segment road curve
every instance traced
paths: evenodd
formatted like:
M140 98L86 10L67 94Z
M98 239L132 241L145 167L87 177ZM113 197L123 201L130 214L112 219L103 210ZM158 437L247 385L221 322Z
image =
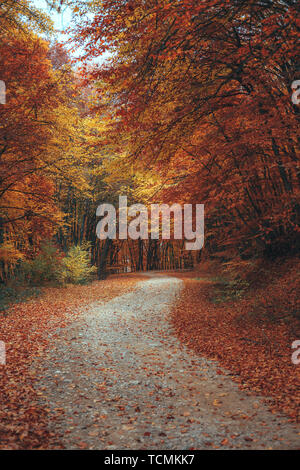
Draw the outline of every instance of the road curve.
M105 303L95 303L84 309L79 317L68 327L59 329L53 337L51 347L43 360L38 359L33 366L38 376L36 384L43 405L50 410L49 430L56 433L66 449L209 449L214 448L269 449L299 449L299 427L288 422L286 418L272 414L259 397L249 396L238 388L228 373L220 374L219 367L215 362L199 356L183 347L173 333L169 320L170 309L180 294L183 282L179 279L152 273L145 281L139 282L135 290Z

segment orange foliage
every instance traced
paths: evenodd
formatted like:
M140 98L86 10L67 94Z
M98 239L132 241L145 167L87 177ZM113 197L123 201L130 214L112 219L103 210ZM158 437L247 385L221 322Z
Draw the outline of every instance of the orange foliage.
M51 348L48 337L58 328L66 327L81 311L87 305L95 301L107 301L132 289L141 278L133 275L129 278L115 277L110 280L93 283L87 286L70 286L62 289L54 288L45 289L42 297L13 307L0 320L0 339L6 343L7 364L0 367L0 376L1 386L0 397L1 405L0 418L1 424L0 433L1 449L48 449L52 447L60 448L59 440L51 433L47 432L48 410L40 406L38 393L34 388L36 370L31 369L32 364L35 359L43 356L47 348ZM55 341L55 335L51 338Z
M174 326L179 337L183 342L196 351L217 360L222 365L233 373L233 378L239 383L240 387L253 393L270 397L270 404L273 409L283 411L294 420L299 421L300 401L299 395L300 379L300 367L292 363L292 342L298 339L300 331L299 316L299 291L300 287L299 268L299 259L283 264L279 263L271 266L274 271L264 278L264 287L261 287L261 280L241 300L228 302L218 305L212 302L216 287L216 282L211 280L211 275L204 274L206 279L199 280L185 277L185 290L172 315Z

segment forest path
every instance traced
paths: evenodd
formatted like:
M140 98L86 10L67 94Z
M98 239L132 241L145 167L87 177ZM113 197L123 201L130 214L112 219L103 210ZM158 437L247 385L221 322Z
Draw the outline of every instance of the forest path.
M104 304L92 304L68 327L59 329L53 337L53 343L44 360L37 360L34 366L38 371L39 378L36 383L43 406L50 409L50 431L57 433L66 449L204 449L217 447L224 448L299 448L299 429L285 418L272 414L258 397L249 396L238 388L227 373L221 374L215 362L198 356L181 345L172 330L168 317L172 305L180 294L182 280L155 273L147 280L139 282L135 290L115 298Z

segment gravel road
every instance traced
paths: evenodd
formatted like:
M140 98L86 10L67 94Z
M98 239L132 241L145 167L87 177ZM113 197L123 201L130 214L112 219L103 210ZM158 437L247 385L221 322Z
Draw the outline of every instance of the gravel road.
M259 397L249 396L238 388L226 370L222 375L217 363L199 356L183 347L173 333L168 317L173 303L180 294L183 282L179 279L158 274L153 274L138 284L135 290L105 303L92 303L70 326L58 330L52 337L51 346L45 358L37 360L33 367L39 372L36 386L43 406L50 410L49 430L56 433L66 449L210 449L217 448L292 449L299 448L299 427L288 422L286 418L271 413Z

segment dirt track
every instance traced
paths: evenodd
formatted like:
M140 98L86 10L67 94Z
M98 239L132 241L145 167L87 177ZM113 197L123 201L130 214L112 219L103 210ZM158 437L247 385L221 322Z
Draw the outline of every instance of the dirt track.
M50 430L58 434L65 447L69 449L85 448L90 449L196 449L219 448L290 449L299 448L299 429L284 418L273 415L258 397L251 397L239 390L229 375L217 373L220 369L215 362L197 356L180 345L173 333L168 318L170 309L180 292L183 282L173 277L152 274L149 279L140 282L134 291L115 298L104 304L92 304L68 327L59 330L53 340L52 348L46 359L35 363L34 367L40 370L40 378L35 387L43 394L42 404L51 410Z

